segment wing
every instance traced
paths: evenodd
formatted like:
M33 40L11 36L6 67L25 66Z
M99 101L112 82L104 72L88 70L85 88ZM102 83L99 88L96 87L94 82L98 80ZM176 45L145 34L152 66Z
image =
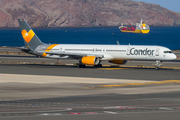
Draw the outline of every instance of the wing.
M93 54L89 53L76 53L62 52L51 52L43 51L39 51L37 52L44 53L51 55L54 55L67 56L75 58L82 58L84 56L95 56L101 58L105 57L104 56L103 54L95 54L91 53Z

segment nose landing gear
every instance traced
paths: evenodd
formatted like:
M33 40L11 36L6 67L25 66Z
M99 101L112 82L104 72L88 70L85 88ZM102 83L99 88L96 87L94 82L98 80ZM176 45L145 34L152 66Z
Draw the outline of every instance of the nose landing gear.
M159 70L159 68L162 64L162 61L156 61L156 68L154 69Z

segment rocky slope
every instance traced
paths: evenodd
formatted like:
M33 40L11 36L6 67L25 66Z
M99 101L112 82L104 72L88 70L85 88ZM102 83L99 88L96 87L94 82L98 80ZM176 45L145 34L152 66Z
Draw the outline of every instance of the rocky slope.
M154 4L150 4L142 2L137 2L130 0L0 0L0 27L18 27L18 23L17 18L25 18L32 27L81 27L104 26L119 26L122 22L126 24L129 22L134 25L142 19L149 25L180 25L180 13L173 12L166 9L158 5Z

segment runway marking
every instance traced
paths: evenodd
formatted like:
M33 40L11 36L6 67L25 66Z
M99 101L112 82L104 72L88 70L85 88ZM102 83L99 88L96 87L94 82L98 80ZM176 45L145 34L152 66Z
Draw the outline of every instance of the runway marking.
M86 112L86 114L97 114L97 112Z
M104 88L120 87L129 86L139 86L146 85L161 84L173 84L180 83L180 80L163 80L165 81L153 82L139 83L127 83L119 84L105 85L99 85L99 87L93 87L90 89Z
M104 111L105 113L114 114L119 114L116 112L108 111Z
M41 114L36 115L38 116L58 116L63 114L60 113L43 113Z
M83 114L81 113L70 113L68 114L76 115Z
M45 116L50 114L47 113L44 113L40 115L45 115Z
M113 106L111 107L103 107L103 109L114 109L112 108L117 109L136 109L138 108L124 106Z
M99 68L97 69L104 70L112 70L125 69L130 69L128 68Z
M172 110L174 109L162 107L159 107L159 109L168 110Z

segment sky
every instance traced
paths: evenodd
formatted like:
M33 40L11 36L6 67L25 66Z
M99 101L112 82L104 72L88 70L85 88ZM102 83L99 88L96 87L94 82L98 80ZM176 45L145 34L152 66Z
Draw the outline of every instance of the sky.
M159 5L172 11L179 12L180 14L180 0L132 0L135 1L140 1L148 3L158 4Z

